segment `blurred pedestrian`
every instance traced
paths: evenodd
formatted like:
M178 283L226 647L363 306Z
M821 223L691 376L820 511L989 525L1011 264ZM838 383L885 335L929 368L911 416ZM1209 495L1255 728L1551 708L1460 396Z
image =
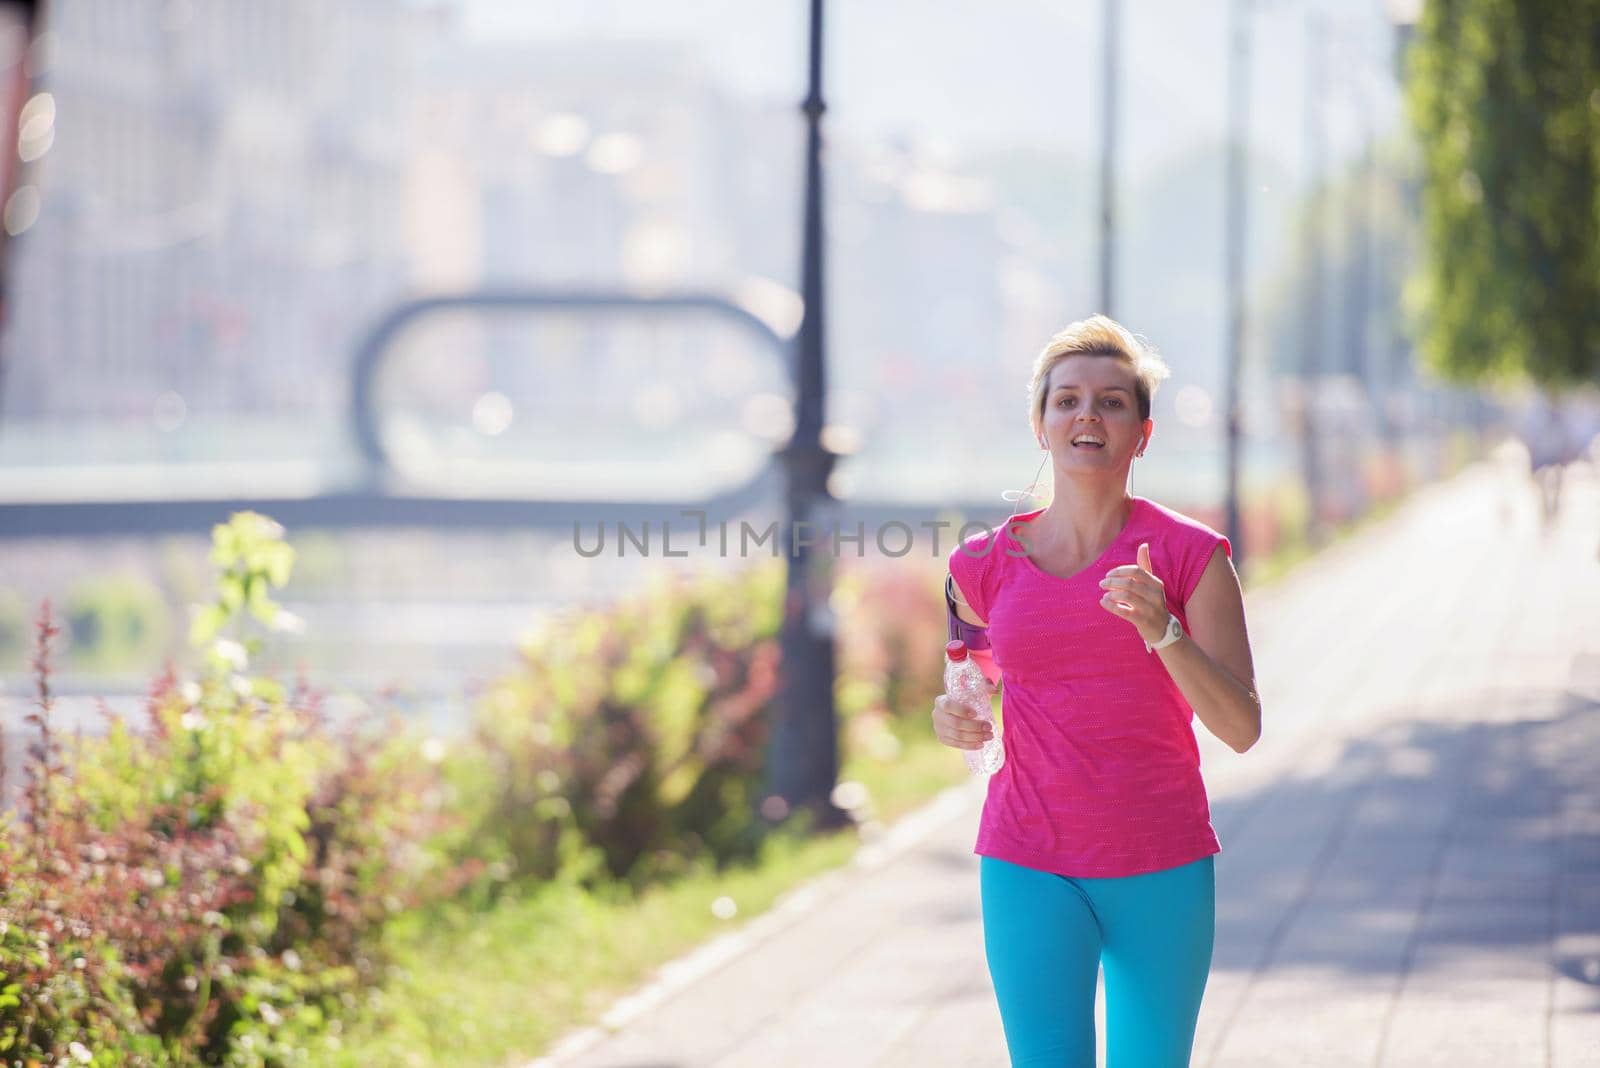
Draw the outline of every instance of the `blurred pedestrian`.
M1568 426L1563 404L1557 395L1540 393L1524 412L1518 427L1519 436L1528 453L1530 479L1539 498L1542 521L1547 528L1558 518L1565 466L1580 457L1575 429Z
M1054 494L1049 506L1011 516L1002 528L966 539L949 556L952 631L968 637L981 667L1001 687L1004 764L989 780L977 841L985 952L1013 1065L1093 1066L1097 970L1105 970L1108 1063L1155 1068L1187 1066L1212 955L1215 911L1214 855L1219 852L1191 723L1194 717L1238 753L1246 752L1260 736L1261 714L1240 588L1227 538L1193 518L1130 492L1130 469L1153 440L1152 397L1169 372L1159 355L1115 321L1098 315L1065 328L1037 357L1029 387L1031 428L1053 469ZM954 749L979 749L991 728L944 694L932 711L936 736Z

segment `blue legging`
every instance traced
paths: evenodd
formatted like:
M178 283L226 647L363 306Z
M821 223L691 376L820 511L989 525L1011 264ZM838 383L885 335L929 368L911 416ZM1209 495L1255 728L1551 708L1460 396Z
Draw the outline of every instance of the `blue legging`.
M1103 965L1106 983L1107 1068L1182 1068L1188 1066L1198 1014L1211 963L1214 933L1214 857L1208 856L1188 864L1139 875L1113 878L1068 877L981 856L980 877L985 950L1013 1068L1095 1068L1096 1050L1094 1007L1098 969Z

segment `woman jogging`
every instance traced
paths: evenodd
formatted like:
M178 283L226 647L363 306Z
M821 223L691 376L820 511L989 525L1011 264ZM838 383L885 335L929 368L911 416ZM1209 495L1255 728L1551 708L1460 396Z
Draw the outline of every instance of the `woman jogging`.
M1152 442L1152 394L1169 372L1159 356L1116 322L1099 315L1067 327L1038 355L1029 388L1031 428L1054 467L1054 494L1050 506L1011 517L1003 528L966 539L949 556L952 633L965 637L990 681L1002 680L1004 764L989 781L976 844L986 956L1013 1066L1094 1067L1096 970L1104 966L1108 1068L1177 1068L1188 1064L1213 948L1215 837L1191 719L1195 718L1236 752L1245 753L1261 735L1261 716L1242 600L1228 539L1193 519L1128 491L1130 467ZM946 694L936 700L932 721L940 742L959 749L980 749L990 729Z

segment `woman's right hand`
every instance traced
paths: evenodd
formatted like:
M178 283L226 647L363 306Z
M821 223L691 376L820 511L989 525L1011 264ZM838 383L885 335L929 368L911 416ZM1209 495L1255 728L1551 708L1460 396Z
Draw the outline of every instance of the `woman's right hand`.
M980 720L976 712L948 694L940 694L935 700L932 715L934 731L939 741L946 746L966 750L979 750L993 735L993 722Z

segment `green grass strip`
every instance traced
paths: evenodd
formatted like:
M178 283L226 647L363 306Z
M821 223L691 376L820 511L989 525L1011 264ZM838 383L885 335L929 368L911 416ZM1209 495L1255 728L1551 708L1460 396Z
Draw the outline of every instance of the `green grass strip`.
M660 966L768 911L784 893L809 879L848 864L861 844L857 832L849 830L803 842L774 837L756 865L722 873L700 872L669 885L651 888L634 901L621 894L608 901L567 886L545 885L476 913L456 906L409 915L395 926L389 945L399 970L340 1039L341 1051L325 1063L350 1067L380 1064L476 1068L523 1062L539 1055L567 1032L596 1022L615 1000L641 985ZM846 760L840 779L865 785L875 817L887 825L969 776L959 752L939 744L925 723L900 724L901 752L892 760ZM726 921L712 914L711 903L724 896L733 899L738 912Z

